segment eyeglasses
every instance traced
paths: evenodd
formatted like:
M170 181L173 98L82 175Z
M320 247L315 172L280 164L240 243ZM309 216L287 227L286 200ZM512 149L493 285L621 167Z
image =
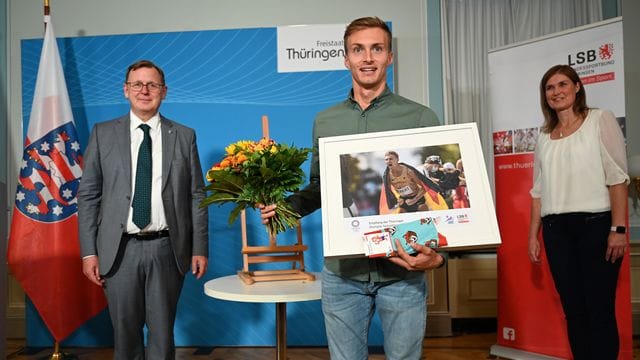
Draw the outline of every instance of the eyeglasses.
M153 82L146 83L140 82L126 82L126 85L128 85L130 89L136 92L142 91L143 87L147 86L147 91L156 93L161 91L164 87L166 85Z

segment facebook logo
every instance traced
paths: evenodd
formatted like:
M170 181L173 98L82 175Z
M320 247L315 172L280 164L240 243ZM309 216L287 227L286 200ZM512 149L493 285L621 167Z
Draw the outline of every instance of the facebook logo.
M503 339L513 341L515 341L515 329L507 327L503 327Z

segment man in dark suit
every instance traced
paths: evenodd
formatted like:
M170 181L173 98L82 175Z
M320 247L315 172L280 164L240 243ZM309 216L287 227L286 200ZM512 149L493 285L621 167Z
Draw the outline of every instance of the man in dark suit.
M148 329L146 359L173 359L175 355L173 331L177 305L185 274L189 269L198 280L206 272L208 251L208 210L198 206L205 196L204 184L194 131L162 116L158 111L167 91L162 70L151 61L141 60L128 67L123 93L130 103L130 112L122 117L94 125L84 157L84 171L78 195L79 219L79 233L84 274L94 283L104 287L114 330L114 359L145 359L143 328L146 323Z

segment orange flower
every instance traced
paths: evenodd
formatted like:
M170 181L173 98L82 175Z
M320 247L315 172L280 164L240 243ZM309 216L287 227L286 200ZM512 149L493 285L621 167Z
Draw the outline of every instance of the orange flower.
M244 153L240 153L238 154L237 154L235 159L237 164L240 165L247 161L248 159L248 158Z
M214 164L208 172L207 170L206 177L207 181L212 182L214 182L213 173L211 172L225 170L220 166L220 163Z
M220 162L219 167L223 169L228 168L229 168L232 166L232 162L230 158L231 157L226 157Z
M212 166L210 170L214 171L218 171L223 169L220 164L221 163L217 163Z

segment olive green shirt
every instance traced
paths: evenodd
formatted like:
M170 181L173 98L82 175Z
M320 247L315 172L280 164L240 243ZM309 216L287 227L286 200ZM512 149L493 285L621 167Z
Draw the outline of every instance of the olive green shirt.
M310 182L308 186L289 197L289 201L294 209L304 216L318 209L321 205L319 160L318 153L318 139L324 137L415 128L440 125L436 114L429 108L395 94L386 88L381 95L374 99L368 108L363 110L354 99L352 91L347 100L319 113L315 120L313 130L313 152L310 173ZM353 258L343 259L326 257L324 262L327 269L338 275L352 279L362 281L384 282L422 276L423 272L410 272L398 266L383 258Z

